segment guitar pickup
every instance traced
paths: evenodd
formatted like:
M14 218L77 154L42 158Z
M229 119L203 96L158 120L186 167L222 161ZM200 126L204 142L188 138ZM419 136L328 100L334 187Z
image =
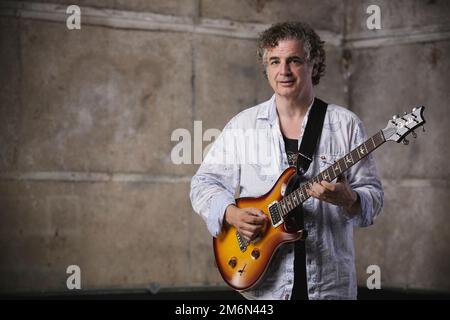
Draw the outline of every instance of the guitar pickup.
M273 201L268 207L268 210L271 218L272 224L273 227L277 227L283 223L283 219L280 210L280 208L277 201Z

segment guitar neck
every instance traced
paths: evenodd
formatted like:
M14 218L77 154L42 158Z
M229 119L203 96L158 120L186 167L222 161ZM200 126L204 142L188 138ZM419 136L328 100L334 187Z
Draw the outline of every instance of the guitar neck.
M313 178L304 183L298 188L282 199L279 203L283 216L287 215L292 210L307 200L310 196L307 194L306 189L311 187L314 182L320 183L322 181L330 182L337 178L341 174L350 168L362 159L372 152L386 141L381 130L378 133L374 135L326 169Z

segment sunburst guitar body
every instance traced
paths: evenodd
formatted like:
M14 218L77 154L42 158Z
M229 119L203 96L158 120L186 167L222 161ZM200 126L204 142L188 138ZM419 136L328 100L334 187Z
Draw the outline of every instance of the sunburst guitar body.
M236 207L243 208L253 207L259 209L268 216L268 221L263 228L260 235L253 242L248 243L240 236L235 228L231 226L224 227L222 231L218 237L213 238L213 244L216 263L223 278L228 285L239 291L247 289L256 285L263 276L268 266L276 251L283 243L292 242L303 238L304 234L303 230L293 229L285 223L275 227L270 223L271 219L270 214L268 209L271 204L277 203L283 198L283 194L292 176L296 174L296 167L290 167L285 170L271 190L263 196L256 198L247 197L236 199Z

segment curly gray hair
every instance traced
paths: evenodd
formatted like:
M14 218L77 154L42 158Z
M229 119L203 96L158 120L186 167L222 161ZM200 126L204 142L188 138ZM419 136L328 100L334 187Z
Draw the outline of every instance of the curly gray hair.
M324 43L313 29L308 24L300 22L285 22L274 24L260 34L257 44L257 53L260 60L266 68L267 64L266 57L267 50L276 47L279 41L291 39L302 41L304 50L306 53L306 58L308 62L313 64L312 81L313 85L317 85L325 72L325 52L323 47Z

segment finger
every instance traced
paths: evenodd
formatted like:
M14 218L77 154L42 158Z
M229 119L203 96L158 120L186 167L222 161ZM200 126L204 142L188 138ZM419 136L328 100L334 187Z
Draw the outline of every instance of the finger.
M325 187L318 183L314 183L312 187L312 191L317 195L319 195L319 196L325 193L326 191Z
M248 240L246 241L250 241L254 239L258 236L258 232L253 232L245 231L244 237Z
M264 224L265 220L263 217L256 216L252 215L248 215L243 217L243 222L252 225L260 225Z
M325 188L326 190L331 191L332 191L332 192L336 190L336 185L332 183L330 183L326 181L321 181L321 186Z
M250 207L252 208L246 208L246 211L250 214L254 216L258 217L263 220L262 221L266 220L267 217L266 216L262 211L256 208Z
M259 231L257 230L261 229L261 226L259 225L257 225L245 223L241 226L241 229L246 231L249 232L253 233Z
M312 189L307 189L307 191L308 195L309 195L315 198L320 199L321 199L321 198L320 194L317 193L315 189L314 190Z
M252 239L253 235L253 233L245 230L239 230L239 233L248 241L250 241Z
M308 193L310 196L320 200L328 201L328 195L330 191L329 191L323 186L317 183L314 183L311 189L309 189L309 193Z

